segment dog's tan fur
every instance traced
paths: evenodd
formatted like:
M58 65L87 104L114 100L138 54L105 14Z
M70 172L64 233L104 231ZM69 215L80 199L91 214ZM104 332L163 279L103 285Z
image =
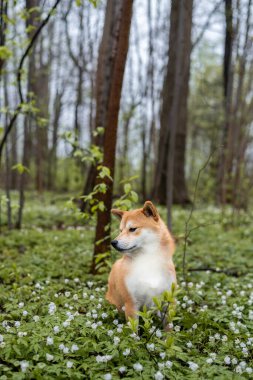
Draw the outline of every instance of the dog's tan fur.
M133 252L125 249L123 257L116 261L112 268L109 278L108 285L108 291L105 298L111 303L115 305L119 311L124 310L126 318L134 317L140 305L129 285L129 278L134 275L135 264L137 265L137 259L141 254L145 264L145 253L148 261L150 259L154 261L154 255L157 255L157 261L162 263L161 267L155 274L155 281L159 275L159 270L163 272L162 275L169 279L173 278L173 282L176 283L176 273L172 258L175 248L174 240L158 213L154 205L150 201L146 201L143 208L131 211L112 210L112 213L121 219L120 226L121 231L117 238L117 242L121 242L125 246L132 245L136 242L141 246ZM153 236L155 241L154 250L151 241L151 250L148 245L145 249L145 236ZM149 276L145 276L145 287L147 287L147 296L149 296L148 286ZM131 232L129 226L137 227L136 231ZM151 263L150 276L150 282L152 279L152 265ZM141 245L144 244L144 249ZM140 281L140 286L143 284Z

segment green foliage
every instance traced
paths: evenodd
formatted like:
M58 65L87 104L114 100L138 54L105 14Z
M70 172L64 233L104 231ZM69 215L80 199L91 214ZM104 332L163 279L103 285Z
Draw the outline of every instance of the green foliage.
M12 51L6 46L0 46L0 59L2 60L6 60L10 58L11 56L12 58Z
M94 278L87 274L91 258L94 228L92 224L86 226L65 208L65 198L49 194L41 198L34 194L28 194L27 206L24 211L24 229L20 231L10 231L0 235L0 379L48 379L53 378L70 379L104 379L106 374L111 374L113 379L159 379L163 378L176 379L252 379L253 316L252 311L253 276L251 268L253 264L251 238L253 233L252 216L243 213L234 215L228 208L222 215L216 208L208 208L194 212L190 227L207 223L218 222L203 228L195 229L191 234L191 241L187 249L187 262L189 268L208 266L223 268L237 268L238 273L245 273L244 277L236 277L208 272L188 272L188 289L182 278L182 259L183 245L180 239L175 256L179 287L155 299L156 308L149 310L145 308L139 312L139 335L136 334L137 320L131 320L129 325L125 323L123 316L105 300L107 273ZM183 233L187 212L178 208L173 213L176 237ZM170 330L166 333L161 326L161 318L157 317L157 308L162 314L168 304L167 316ZM122 366L126 370L121 374Z
M134 191L132 190L132 186L130 182L134 180L136 178L134 177L132 178L130 178L123 181L124 185L123 187L124 191L124 192L121 197L116 200L113 204L113 207L122 209L123 210L128 210L131 208L135 207L138 201L138 194Z
M21 163L17 163L16 165L12 166L12 170L17 170L19 174L23 174L25 172L29 173L29 169L26 167Z

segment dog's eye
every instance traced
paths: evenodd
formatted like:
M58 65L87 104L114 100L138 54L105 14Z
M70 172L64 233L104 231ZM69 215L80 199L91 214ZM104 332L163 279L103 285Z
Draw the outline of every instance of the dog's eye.
M132 232L136 231L137 228L129 228L129 231Z

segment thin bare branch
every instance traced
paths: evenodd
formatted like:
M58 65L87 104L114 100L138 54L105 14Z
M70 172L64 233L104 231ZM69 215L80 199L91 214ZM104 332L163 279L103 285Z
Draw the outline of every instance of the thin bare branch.
M23 98L21 79L22 71L24 62L34 45L43 28L46 26L52 14L57 7L61 0L56 0L55 4L52 7L48 13L47 17L43 20L38 28L34 34L30 42L22 56L20 60L20 61L17 72L18 92L19 93L20 103L19 103L14 111L12 118L10 120L9 124L6 128L2 139L0 143L0 168L1 166L1 161L3 149L6 142L7 138L13 127L18 115L21 113L22 109L22 105L24 102L24 96Z

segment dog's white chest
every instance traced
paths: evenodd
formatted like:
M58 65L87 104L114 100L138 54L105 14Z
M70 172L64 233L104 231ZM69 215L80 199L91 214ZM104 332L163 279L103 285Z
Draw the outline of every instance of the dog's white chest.
M164 291L170 289L173 281L175 281L170 274L164 258L157 255L143 254L135 258L130 272L126 279L126 285L131 296L139 307L143 306L144 304L148 306L152 305L152 298L160 295Z

